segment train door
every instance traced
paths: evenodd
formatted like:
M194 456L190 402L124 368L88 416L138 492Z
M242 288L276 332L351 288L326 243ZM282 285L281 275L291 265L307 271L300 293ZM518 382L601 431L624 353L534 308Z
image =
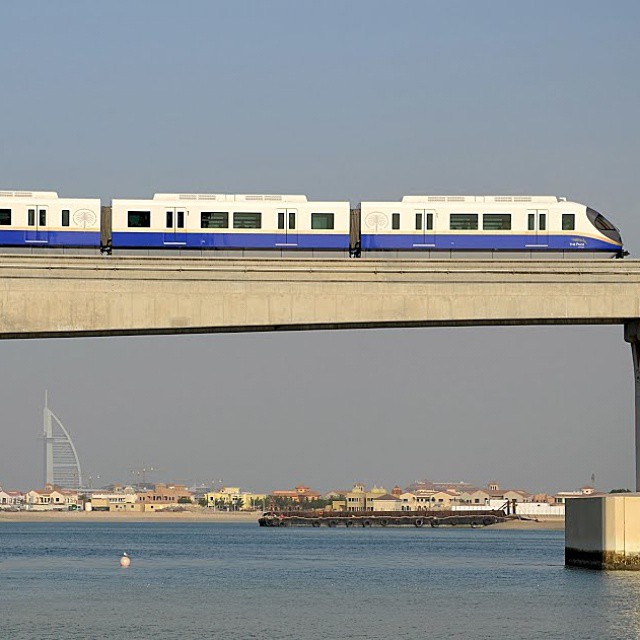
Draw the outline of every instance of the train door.
M165 208L165 220L164 245L170 246L174 245L181 246L187 244L186 229L186 223L187 211L183 208L169 208Z
M421 209L419 210L414 210L415 222L415 232L413 245L415 248L426 247L436 247L436 231L435 227L436 221L436 210L429 210Z
M32 244L47 244L49 240L49 234L47 229L48 219L48 207L36 205L28 205L27 210L27 230L25 233L25 242Z
M547 247L549 242L548 221L548 210L532 209L527 211L528 215L528 230L531 232L535 232L527 246Z
M277 213L278 219L278 230L276 242L276 246L290 246L294 247L298 245L298 230L297 209L279 209Z

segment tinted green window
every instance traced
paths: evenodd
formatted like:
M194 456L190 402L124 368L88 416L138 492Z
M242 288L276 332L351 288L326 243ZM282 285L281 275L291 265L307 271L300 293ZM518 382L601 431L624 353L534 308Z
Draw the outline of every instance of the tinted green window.
M128 227L133 228L141 228L143 227L150 228L151 224L151 211L128 211Z
M65 209L62 210L62 215L61 219L62 225L60 226L66 227L70 226L70 211Z
M434 214L432 213L427 213L426 216L425 225L425 229L428 230L433 230L433 226Z
M511 214L483 214L483 230L511 230Z
M47 222L47 213L46 209L39 209L39 225L42 226L46 226Z
M400 228L400 214L398 213L392 213L392 229L397 230L401 229Z
M228 212L201 212L201 228L228 228Z
M233 218L233 227L237 229L252 228L261 228L261 212L235 212Z
M296 216L295 212L289 212L289 229L294 230L296 227Z
M28 209L28 226L35 226L35 209Z
M415 216L415 229L418 230L422 230L422 213L416 213Z
M321 229L323 230L334 229L334 213L311 213L311 229Z
M450 214L450 230L478 230L478 214L472 213L458 213L456 214Z
M177 211L177 216L176 227L179 228L184 228L185 224L185 212L183 211Z
M539 213L539 230L541 231L545 231L546 229L546 214L541 213L540 215Z
M0 209L0 225L11 225L11 209Z
M278 229L284 229L285 223L285 213L283 212L278 212Z
M575 230L575 214L567 213L562 214L562 230Z
M531 213L529 214L528 215L528 230L531 231L535 230L535 214Z

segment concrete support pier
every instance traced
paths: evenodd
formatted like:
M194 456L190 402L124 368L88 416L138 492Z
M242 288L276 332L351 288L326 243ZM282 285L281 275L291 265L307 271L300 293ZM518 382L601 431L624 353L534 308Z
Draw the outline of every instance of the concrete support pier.
M567 500L566 505L565 544L565 565L603 570L640 570L640 493L623 493L597 497L578 498Z
M625 324L624 335L625 341L631 344L635 386L635 493L611 494L606 496L570 499L566 503L565 526L565 565L597 569L630 570L640 570L640 321L634 320Z

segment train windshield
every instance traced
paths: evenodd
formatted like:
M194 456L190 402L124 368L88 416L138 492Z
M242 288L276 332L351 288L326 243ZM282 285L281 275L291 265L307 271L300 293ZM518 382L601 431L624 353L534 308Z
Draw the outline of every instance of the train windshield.
M596 228L601 231L617 231L617 228L601 214L593 209L587 207L587 215L589 219Z

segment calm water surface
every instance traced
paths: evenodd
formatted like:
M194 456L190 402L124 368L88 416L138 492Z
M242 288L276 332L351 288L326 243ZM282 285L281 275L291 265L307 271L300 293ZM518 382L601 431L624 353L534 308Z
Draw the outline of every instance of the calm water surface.
M13 640L122 639L241 639L248 638L319 639L444 638L577 639L599 638L626 639L640 637L640 574L631 573L601 573L566 569L563 565L563 533L557 532L454 529L264 529L248 524L151 523L0 523L0 638ZM117 561L124 549L134 558L130 569L121 569Z

